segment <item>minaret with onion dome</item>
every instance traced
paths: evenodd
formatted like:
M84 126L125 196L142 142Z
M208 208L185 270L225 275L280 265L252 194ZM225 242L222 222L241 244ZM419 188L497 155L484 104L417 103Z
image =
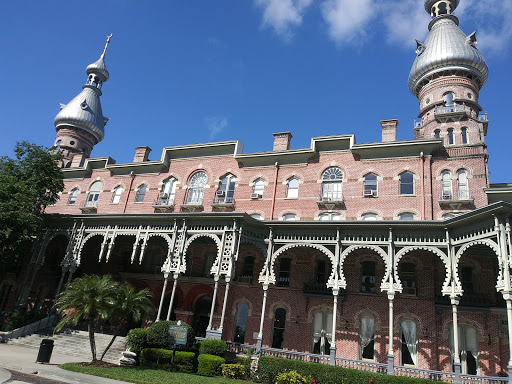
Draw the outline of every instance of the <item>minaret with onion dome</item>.
M425 0L425 8L432 18L428 26L429 34L424 42L417 41L416 58L411 69L408 82L410 91L418 98L420 109L418 117L422 120L415 122L414 132L417 139L442 138L446 146L471 146L480 145L485 153L484 138L487 132L487 118L478 102L480 90L486 81L488 74L488 67L482 55L476 47L476 31L466 36L458 26L460 20L453 14L459 4L459 0Z
M62 168L81 166L85 158L89 157L94 145L101 141L104 136L104 127L109 119L103 116L100 100L102 84L108 80L109 74L105 64L105 54L112 35L109 35L107 39L103 52L97 61L86 67L87 80L80 93L66 105L61 104L61 109L54 119L54 123L57 133L54 145L62 154Z

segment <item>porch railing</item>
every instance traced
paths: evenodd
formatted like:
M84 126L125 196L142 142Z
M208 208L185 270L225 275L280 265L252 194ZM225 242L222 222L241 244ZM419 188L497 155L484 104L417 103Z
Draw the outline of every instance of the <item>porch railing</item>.
M360 360L353 360L342 358L337 357L335 360L335 365L340 367L365 371L384 374L387 374L388 369L388 365L386 364Z
M33 323L24 326L14 330L5 332L0 332L0 340L5 341L12 339L26 336L37 332L44 329L53 327L55 324L57 319L57 315L51 315L41 319Z
M313 354L295 351L291 351L279 349L262 347L260 352L261 356L277 357L284 358L306 362L312 362L316 363L329 364L330 356L324 355Z

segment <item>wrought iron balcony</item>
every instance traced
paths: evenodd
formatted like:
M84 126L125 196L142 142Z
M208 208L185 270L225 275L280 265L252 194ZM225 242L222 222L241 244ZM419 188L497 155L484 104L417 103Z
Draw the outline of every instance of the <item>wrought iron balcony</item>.
M82 213L97 213L97 200L95 201L88 201L84 203L80 206L80 208L82 211Z
M155 210L155 212L172 212L174 208L174 199L172 198L158 198L160 199L155 200L152 205Z
M325 208L330 209L341 206L344 204L343 196L341 192L336 192L338 193L332 193L324 194L320 195L317 201L317 205L321 208Z
M465 204L473 204L474 200L470 192L471 191L458 191L458 193L454 195L451 191L442 192L439 201L439 205L449 205L458 204L456 205Z
M212 204L211 202L212 207L219 208L234 208L235 203L235 199L233 197L223 196L217 196L212 199Z

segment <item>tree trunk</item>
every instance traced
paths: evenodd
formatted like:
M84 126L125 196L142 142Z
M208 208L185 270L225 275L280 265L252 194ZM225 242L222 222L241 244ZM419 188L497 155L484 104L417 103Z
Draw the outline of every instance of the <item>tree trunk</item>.
M94 333L94 322L90 321L88 323L88 327L89 337L91 349L92 357L92 361L96 361L96 349Z
M103 352L101 357L100 360L101 361L102 361L105 355L109 349L112 345L119 333L117 330L116 331L113 336L109 343Z

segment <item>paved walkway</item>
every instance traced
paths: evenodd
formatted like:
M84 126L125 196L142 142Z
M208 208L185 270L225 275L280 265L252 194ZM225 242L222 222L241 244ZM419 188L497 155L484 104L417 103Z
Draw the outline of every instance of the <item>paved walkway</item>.
M20 346L5 344L0 344L0 383L23 384L44 382L38 379L43 377L45 383L50 382L76 384L122 384L127 382L125 382L67 371L59 368L58 365L69 362L78 362L88 360L83 358L54 353L52 355L49 364L43 364L35 363L38 353L38 349L25 348ZM14 378L10 371L21 373L22 382L15 374Z

